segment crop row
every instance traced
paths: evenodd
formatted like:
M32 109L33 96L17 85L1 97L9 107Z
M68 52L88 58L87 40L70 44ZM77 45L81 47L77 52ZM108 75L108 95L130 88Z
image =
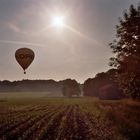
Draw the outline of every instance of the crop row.
M57 109L55 108L48 108L48 106L45 110L43 107L43 110L32 112L29 113L31 114L27 114L23 111L24 116L23 114L22 116L18 118L18 115L17 118L15 116L13 120L11 118L10 122L9 119L7 123L6 121L2 124L1 123L0 136L3 139L8 139L10 137L11 139L11 137L15 138L13 137L18 137L18 135L22 133L30 127L35 123L39 121L44 117L51 113L53 111ZM6 120L6 118L4 119Z
M64 104L60 103L58 104L33 105L28 108L26 108L18 109L11 113L11 118L9 114L9 113L3 115L3 119L0 123L0 139L5 140L12 139L17 140L15 139L22 140L29 140L27 139L34 140L36 139L41 140L55 140L53 139L61 140L65 139L70 140L90 140L94 139L98 140L115 139L114 137L116 133L117 133L115 128L112 125L111 121L107 120L104 115L100 111L98 107L99 106L93 106L87 103L83 104L70 103Z

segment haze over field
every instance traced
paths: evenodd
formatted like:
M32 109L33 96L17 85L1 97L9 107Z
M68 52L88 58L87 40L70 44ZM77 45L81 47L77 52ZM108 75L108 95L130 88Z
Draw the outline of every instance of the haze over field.
M0 3L0 79L2 80L6 79L11 80L20 80L24 78L33 79L53 79L58 80L68 78L74 78L81 82L82 82L89 77L93 77L96 73L108 70L109 68L108 64L110 56L112 55L108 43L110 43L114 37L115 31L115 26L118 22L118 17L121 16L124 9L128 9L132 1L135 6L140 0L114 0L116 1L108 0L1 0ZM17 49L22 47L27 47L33 49L36 55L35 60L27 71L27 76L23 75L23 71L22 70L17 63L14 57L14 54ZM56 17L60 17L64 17L64 26L58 27L52 25L52 20L60 24L58 25L63 25Z

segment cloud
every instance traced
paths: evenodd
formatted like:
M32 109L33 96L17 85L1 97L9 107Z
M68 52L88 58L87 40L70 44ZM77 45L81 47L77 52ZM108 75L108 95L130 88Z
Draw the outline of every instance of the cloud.
M7 23L8 27L12 30L19 33L22 33L21 29L17 26L12 23Z
M31 46L35 46L44 47L44 45L42 44L33 43L27 42L16 41L6 40L0 40L0 43L4 43L13 44L17 44Z

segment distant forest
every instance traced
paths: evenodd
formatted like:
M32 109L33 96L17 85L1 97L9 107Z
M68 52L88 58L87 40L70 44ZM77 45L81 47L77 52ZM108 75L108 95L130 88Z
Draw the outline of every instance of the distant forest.
M18 81L14 81L12 82L7 80L1 81L0 82L0 92L54 92L52 93L57 92L61 92L62 88L62 81L57 82L53 80L29 80L25 79L27 80Z
M76 80L68 79L60 81L50 80L28 80L28 79L20 81L14 81L12 82L7 80L1 81L0 82L0 92L50 92L53 96L53 94L57 94L70 97L75 96L85 96L98 97L101 99L119 99L123 97L122 91L120 90L118 85L115 79L116 79L117 70L115 69L111 69L106 72L98 73L95 77L87 79L83 84L79 84Z

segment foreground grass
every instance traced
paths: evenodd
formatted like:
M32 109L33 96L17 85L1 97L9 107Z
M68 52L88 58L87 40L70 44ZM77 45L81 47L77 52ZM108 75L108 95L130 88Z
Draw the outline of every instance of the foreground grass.
M85 140L89 139L94 140L92 139L99 140L129 140L134 139L132 140L140 139L140 102L134 102L130 100L112 101L102 101L96 98L70 98L72 99L64 98L50 98L43 96L45 97L29 98L6 98L6 100L1 100L0 105L0 139L15 139L13 140L19 139L23 140L26 139L35 140L33 139L44 140L42 139L56 140L54 139L61 140L65 139L68 140Z

